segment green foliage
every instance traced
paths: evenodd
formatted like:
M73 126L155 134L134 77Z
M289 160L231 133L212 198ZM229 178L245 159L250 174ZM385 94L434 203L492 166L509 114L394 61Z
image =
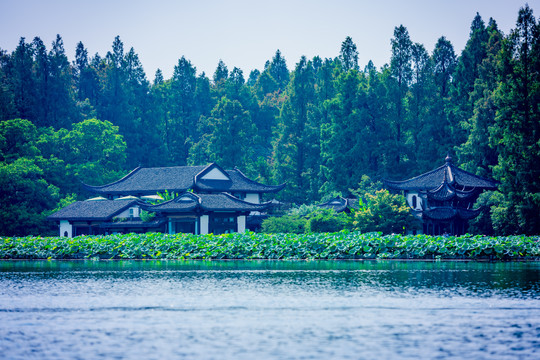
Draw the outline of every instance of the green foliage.
M63 148L63 152L58 155L68 163L67 171L84 183L99 184L112 182L121 177L126 158L126 149L127 147L122 135L118 134L119 128L108 121L102 121L95 119L90 119L79 123L73 124L73 128L70 132L65 130L58 133L59 140Z
M332 209L319 209L321 210L312 213L309 217L306 228L307 232L316 233L328 233L337 232L346 229L350 229L351 219L346 213L337 213Z
M154 212L149 212L141 209L140 212L140 217L143 222L150 222L154 220L156 216L156 213Z
M289 210L288 214L280 217L271 217L263 221L262 228L262 233L291 233L330 232L335 232L350 228L351 220L349 216L345 213L337 213L332 209L322 209L315 205L303 205Z
M407 206L405 198L401 195L394 195L389 193L388 190L377 190L379 191L365 193L363 198L359 198L359 209L353 213L353 229L363 232L368 232L379 231L385 234L398 233L403 234L407 230L414 229L417 225L408 205Z
M296 234L305 233L307 226L307 218L297 215L285 215L280 217L270 217L264 220L262 224L262 233L291 233Z
M106 56L90 56L82 43L77 44L74 63L68 61L62 38L57 36L49 50L38 36L28 44L23 37L13 52L0 51L0 159L4 172L14 171L13 179L25 179L12 163L28 160L40 169L38 178L46 182L48 191L46 210L56 209L59 200L79 191L79 181L100 185L115 180L136 167L200 165L215 161L224 167L239 167L251 177L268 183L287 183L287 187L275 196L283 201L297 204L318 202L336 192L348 197L363 173L374 179L404 179L433 169L449 151L455 151L461 167L480 176L494 177L501 182L496 202L471 225L478 231L490 232L489 218L498 234L540 233L539 117L539 24L527 4L519 12L515 29L505 36L492 19L487 26L478 13L472 21L469 39L462 53L455 53L453 45L443 36L439 38L431 55L422 44L415 43L403 25L396 27L392 38L390 63L377 69L371 61L362 72L358 67L358 51L351 38L347 36L335 58L300 58L291 72L279 49L262 69L252 71L246 83L242 69L234 68L231 72L221 60L213 76L200 73L186 57L179 59L171 79L164 79L161 70L152 85L147 79L137 54L133 48L125 50L120 37L115 38Z
M536 236L529 237L523 236L496 237L474 236L451 237L419 235L413 236L391 235L383 236L379 233L365 233L342 231L337 233L285 234L258 234L249 232L242 234L204 235L178 234L172 235L155 233L99 236L80 236L75 238L57 237L0 237L0 259L216 259L281 259L285 260L352 259L491 259L505 260L540 259L540 238Z
M492 217L495 228L503 234L540 234L540 172L539 168L540 160L540 77L540 30L530 8L526 6L519 11L517 26L503 43L501 55L503 78L494 95L497 107L494 125L490 127L490 145L496 149L498 154L498 163L493 169L496 178L501 181L502 201L493 208Z
M309 205L303 204L301 205L293 208L288 211L288 215L295 216L300 216L304 217L308 216L313 213L319 211L320 209L318 206L314 205Z
M55 206L55 194L58 190L49 185L45 179L43 170L36 164L35 160L27 158L20 158L10 163L4 163L0 162L0 234L5 235L16 235L39 234L48 231L48 227L45 221L42 212Z

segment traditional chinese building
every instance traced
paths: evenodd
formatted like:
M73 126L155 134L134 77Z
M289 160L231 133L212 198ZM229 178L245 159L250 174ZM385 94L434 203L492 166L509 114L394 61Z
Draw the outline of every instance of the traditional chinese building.
M244 232L248 227L247 217L257 217L271 206L270 202L262 203L262 196L266 193L274 193L282 189L285 185L265 185L248 178L239 169L225 170L213 163L207 166L186 166L155 168L137 168L121 179L107 185L97 186L83 184L84 189L98 196L88 200L76 202L51 215L47 219L59 222L60 236L70 237L80 235L155 231L173 234L180 232L197 234L235 232ZM173 199L155 205L158 193L175 194ZM141 219L143 211L150 215L150 219Z
M451 157L447 155L444 165L422 175L403 181L393 181L385 180L384 183L387 188L404 194L413 213L422 223L423 233L431 235L449 234L458 236L466 233L468 229L468 220L472 219L479 215L481 208L475 208L474 203L482 192L488 190L496 190L498 182L478 176L463 170L454 165Z
M338 196L328 201L317 205L317 206L323 209L333 209L337 213L344 212L349 213L351 212L350 208L356 206L358 201L355 199L344 198L340 196Z

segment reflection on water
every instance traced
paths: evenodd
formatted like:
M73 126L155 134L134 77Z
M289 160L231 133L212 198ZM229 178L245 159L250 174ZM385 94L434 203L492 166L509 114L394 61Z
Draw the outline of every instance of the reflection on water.
M18 359L35 358L213 358L217 359L290 358L298 359L347 358L355 359L392 358L539 358L540 351L540 262L519 263L360 261L303 261L293 262L271 261L43 261L0 261L0 358Z

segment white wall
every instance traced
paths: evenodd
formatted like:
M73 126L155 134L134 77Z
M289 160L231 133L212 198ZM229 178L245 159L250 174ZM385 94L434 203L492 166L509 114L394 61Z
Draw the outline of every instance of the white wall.
M229 180L229 178L222 172L216 168L211 169L209 172L202 176L202 179L209 180Z
M200 218L200 234L208 234L209 232L209 215L202 215Z
M407 201L410 207L414 210L422 210L422 200L418 195L418 193L412 192L411 193L407 193ZM416 196L416 207L413 207L413 197Z
M244 199L244 201L256 204L259 204L260 202L260 194L256 193L247 193Z
M245 215L241 215L237 217L237 232L240 233L244 233L246 229L246 217Z
M130 216L130 210L131 208L134 209L133 213L133 217L139 217L140 215L140 208L136 206L129 208L117 215L116 217L121 218L129 218Z
M63 237L65 232L67 232L67 237L72 238L73 236L73 226L66 220L62 220L60 221L59 232L59 236L62 237Z

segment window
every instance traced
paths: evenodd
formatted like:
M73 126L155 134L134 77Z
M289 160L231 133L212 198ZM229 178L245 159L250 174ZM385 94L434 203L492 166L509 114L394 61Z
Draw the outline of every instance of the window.
M414 195L412 197L412 208L415 209L417 208L417 197L418 196Z

